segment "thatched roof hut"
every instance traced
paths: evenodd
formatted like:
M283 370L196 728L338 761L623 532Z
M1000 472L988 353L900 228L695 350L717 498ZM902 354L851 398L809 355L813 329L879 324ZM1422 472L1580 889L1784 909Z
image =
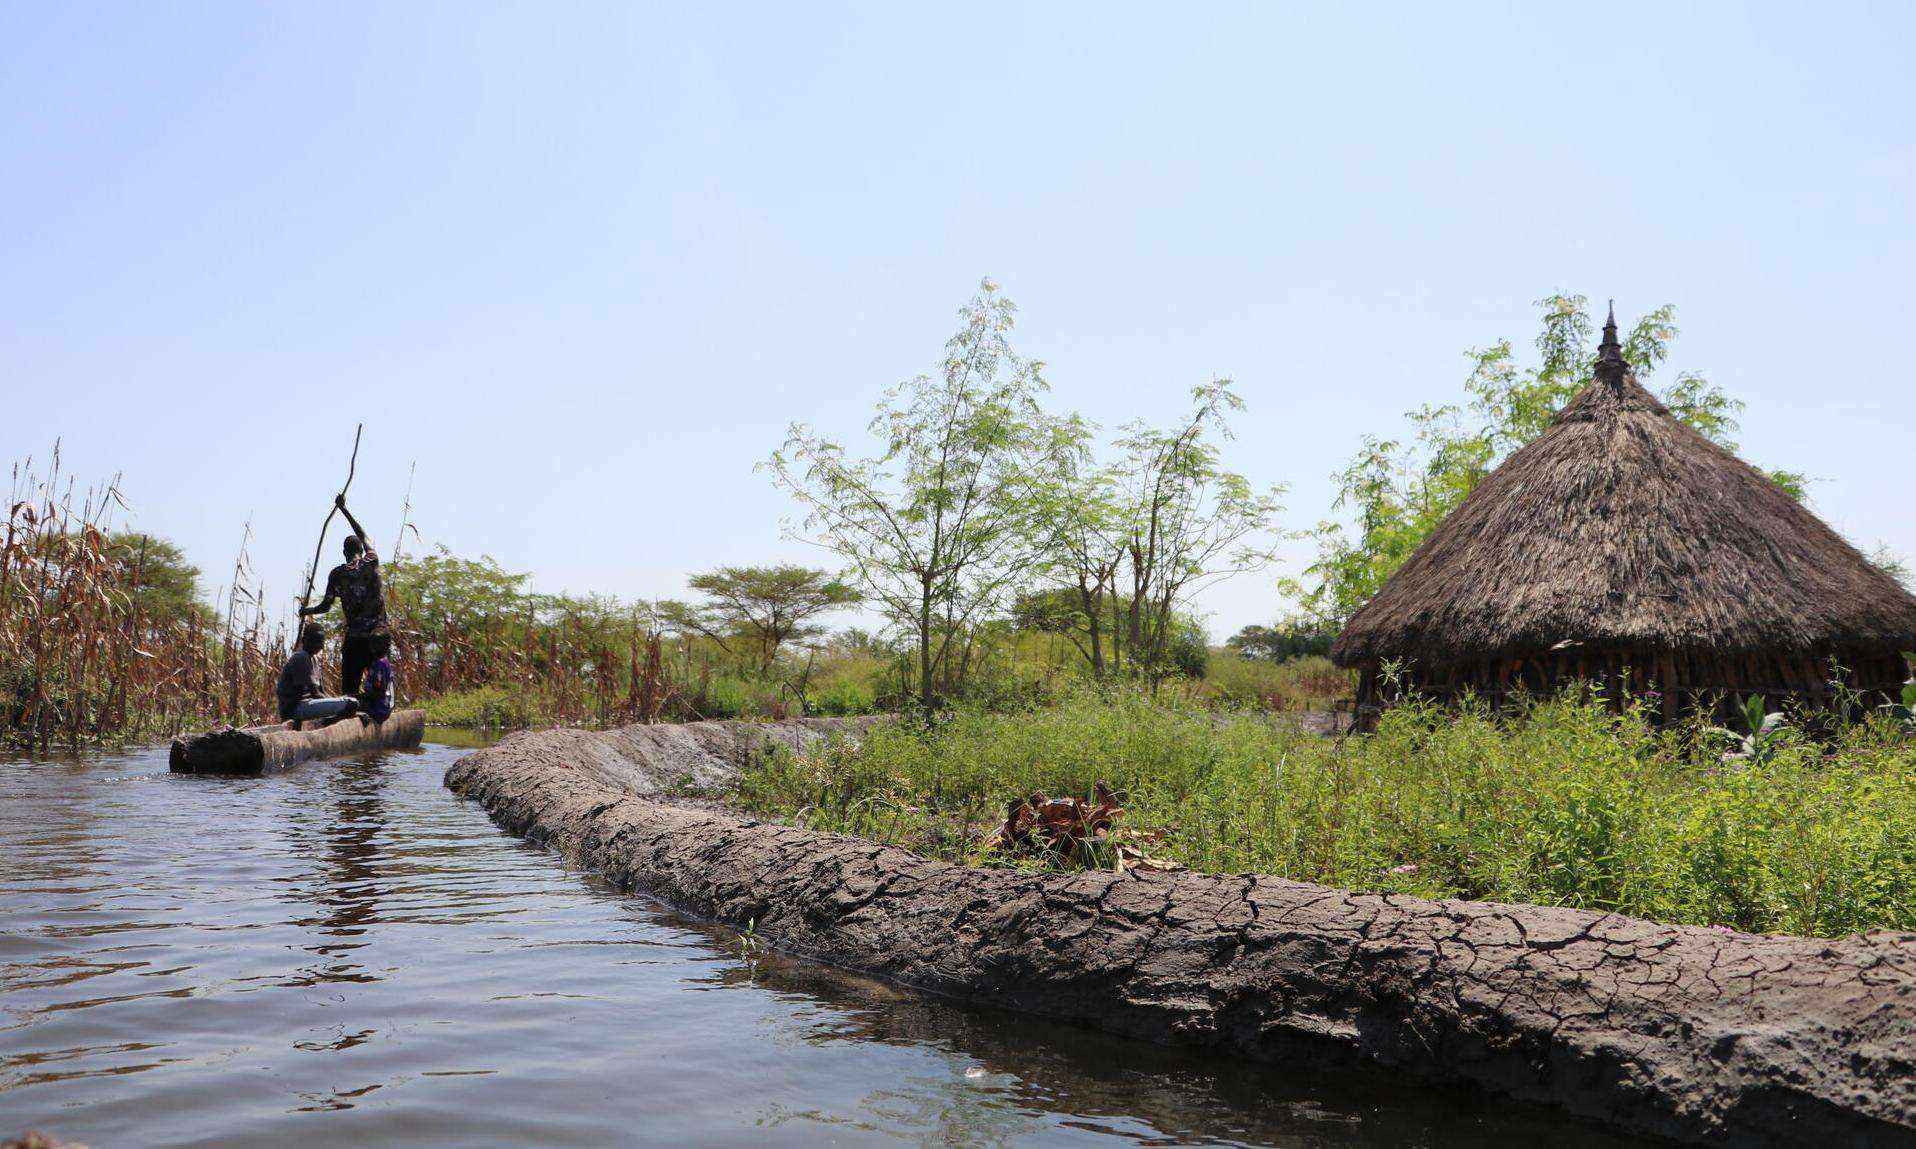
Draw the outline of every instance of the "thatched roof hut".
M1900 651L1916 649L1916 598L1765 475L1680 421L1637 381L1618 346L1614 313L1606 324L1594 377L1537 438L1511 455L1450 515L1347 626L1331 651L1338 664L1360 668L1359 707L1380 703L1382 663L1401 660L1406 685L1441 698L1467 689L1495 699L1517 688L1543 693L1571 680L1659 687L1669 717L1684 699L1751 695L1827 697L1830 658L1842 665L1852 686L1871 692L1897 687L1906 673Z

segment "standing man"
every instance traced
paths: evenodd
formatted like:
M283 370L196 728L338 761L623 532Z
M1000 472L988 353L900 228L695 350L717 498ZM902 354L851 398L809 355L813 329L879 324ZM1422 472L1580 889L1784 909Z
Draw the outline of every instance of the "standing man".
M337 598L344 614L344 636L342 644L341 695L359 695L365 671L389 650L389 627L383 599L383 589L378 560L363 529L346 506L344 494L336 496L336 505L354 532L343 541L344 563L331 570L321 602L300 610L300 616L326 613Z

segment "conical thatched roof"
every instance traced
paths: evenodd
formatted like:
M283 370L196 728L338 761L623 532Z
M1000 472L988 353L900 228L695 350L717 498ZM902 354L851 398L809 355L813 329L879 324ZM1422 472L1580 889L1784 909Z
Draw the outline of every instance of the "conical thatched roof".
M1452 513L1346 627L1331 653L1340 664L1403 657L1431 666L1579 641L1593 649L1820 652L1838 649L1889 654L1916 647L1916 598L1764 475L1680 421L1637 382L1616 344L1614 317L1607 323L1595 376L1538 438L1512 454Z

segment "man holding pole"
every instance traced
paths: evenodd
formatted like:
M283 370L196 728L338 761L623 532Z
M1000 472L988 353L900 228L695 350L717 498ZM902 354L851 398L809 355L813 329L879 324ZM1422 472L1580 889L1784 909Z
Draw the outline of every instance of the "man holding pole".
M326 613L337 598L344 614L344 636L342 646L341 694L357 695L361 692L365 671L390 651L390 635L378 559L363 528L347 508L343 491L335 500L335 507L344 515L353 532L343 542L345 562L331 570L321 601L299 611L300 617Z

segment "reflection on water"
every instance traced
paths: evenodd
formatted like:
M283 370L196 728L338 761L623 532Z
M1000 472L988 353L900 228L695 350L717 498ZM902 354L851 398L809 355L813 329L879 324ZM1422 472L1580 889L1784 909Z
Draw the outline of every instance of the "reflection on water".
M499 741L508 732L490 729L459 727L433 727L428 732L428 740L440 747L456 750L476 749L492 745Z
M475 805L455 800L439 783L456 750L435 747L302 768L255 780L169 776L162 750L0 766L0 1138L36 1126L95 1146L340 1145L1110 1144L1272 1144L1290 1146L1622 1145L1621 1141L1527 1111L1408 1090L1374 1078L1324 1077L1159 1049L1013 1015L964 1008L801 962L741 959L733 935L616 891L497 831Z

